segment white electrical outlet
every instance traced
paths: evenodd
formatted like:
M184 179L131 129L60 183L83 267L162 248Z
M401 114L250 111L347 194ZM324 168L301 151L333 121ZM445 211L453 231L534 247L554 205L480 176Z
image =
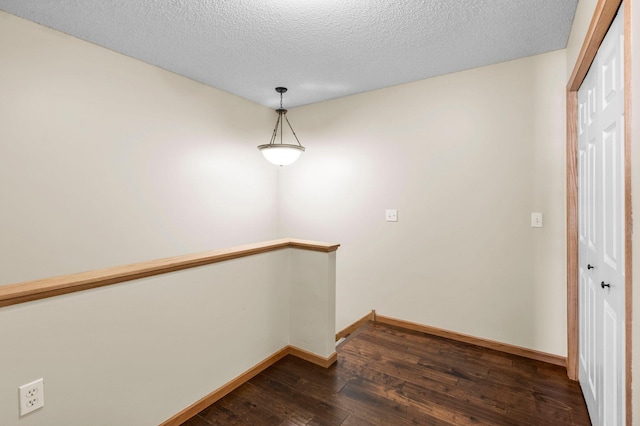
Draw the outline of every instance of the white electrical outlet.
M30 383L20 386L19 389L20 417L44 406L44 398L43 379L41 378Z
M388 222L397 222L398 220L398 214L396 209L387 209L385 212L385 220Z

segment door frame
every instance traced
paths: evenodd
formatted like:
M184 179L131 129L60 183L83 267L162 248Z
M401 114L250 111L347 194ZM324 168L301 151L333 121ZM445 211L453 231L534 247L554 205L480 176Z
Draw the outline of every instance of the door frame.
M566 181L567 221L566 225L567 239L567 372L570 379L578 380L578 197L577 151L578 91L615 16L623 0L598 0L589 28L566 88ZM624 237L625 251L625 346L626 424L631 425L632 408L631 397L632 333L632 222L631 187L631 47L631 0L624 0L624 9L624 166L625 233Z

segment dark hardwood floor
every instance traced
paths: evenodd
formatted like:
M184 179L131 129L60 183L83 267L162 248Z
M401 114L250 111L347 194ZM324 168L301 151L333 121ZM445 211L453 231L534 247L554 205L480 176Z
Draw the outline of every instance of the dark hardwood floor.
M569 381L564 368L455 341L384 325L369 323L351 336L338 347L338 361L332 368L325 369L289 355L186 422L184 426L238 425L462 425L471 424L494 425L590 425L585 403L577 383Z

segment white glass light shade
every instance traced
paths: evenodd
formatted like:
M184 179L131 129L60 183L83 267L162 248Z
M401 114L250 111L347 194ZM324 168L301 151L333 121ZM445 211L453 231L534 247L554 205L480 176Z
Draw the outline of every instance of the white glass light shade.
M291 164L296 161L305 150L305 148L299 145L283 144L266 144L258 146L258 148L269 162L275 165L285 166Z

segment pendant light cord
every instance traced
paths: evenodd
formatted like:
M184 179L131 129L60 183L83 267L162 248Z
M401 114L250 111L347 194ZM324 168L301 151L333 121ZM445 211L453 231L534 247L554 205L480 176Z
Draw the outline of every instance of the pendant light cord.
M280 116L280 144L284 143L283 142L283 121ZM281 101L281 110L282 108L282 99ZM281 116L284 114L280 113ZM282 98L282 93L281 95L281 100ZM286 119L286 116L285 117Z
M286 115L287 110L283 109L283 94L286 90L286 88L276 88L276 89L280 94L280 109L277 110L278 114L278 118L275 125L269 145L272 145L276 142L278 130L278 127L280 127L280 145L284 144L283 143L283 128L285 120L290 129L298 145L304 149L301 144ZM279 91L278 89L283 89Z

